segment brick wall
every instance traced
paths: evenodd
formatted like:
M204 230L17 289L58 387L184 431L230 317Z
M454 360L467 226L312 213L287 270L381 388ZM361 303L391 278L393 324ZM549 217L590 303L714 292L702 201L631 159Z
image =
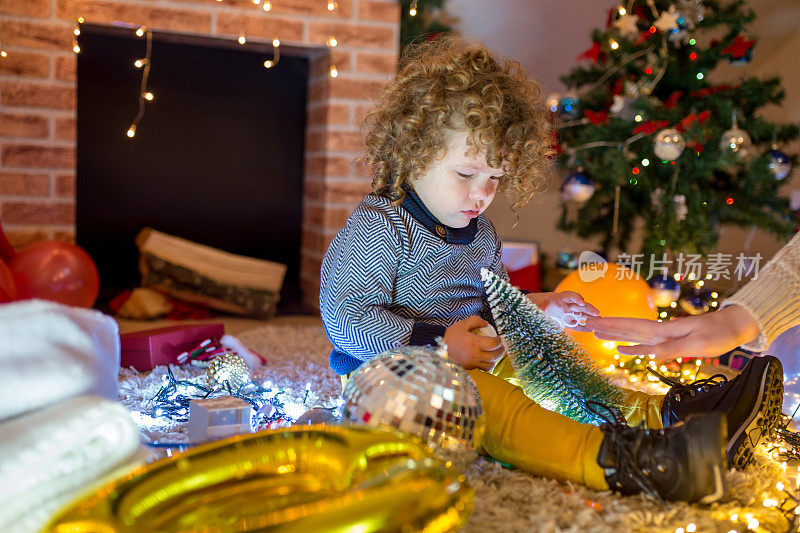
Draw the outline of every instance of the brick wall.
M0 219L11 243L17 248L45 239L75 240L76 57L72 50L72 33L78 16L93 24L130 23L161 31L236 39L242 30L250 41L270 42L278 37L283 45L303 47L311 61L307 121L301 254L301 281L306 305L316 307L321 259L327 246L352 209L369 189L369 181L351 162L363 151L358 126L367 106L393 74L397 54L399 7L396 0L339 0L334 12L327 11L327 0L272 0L272 10L267 13L247 0L0 0L0 46L8 52L0 61ZM339 46L328 50L324 43L333 34ZM330 78L330 63L337 65L338 77Z

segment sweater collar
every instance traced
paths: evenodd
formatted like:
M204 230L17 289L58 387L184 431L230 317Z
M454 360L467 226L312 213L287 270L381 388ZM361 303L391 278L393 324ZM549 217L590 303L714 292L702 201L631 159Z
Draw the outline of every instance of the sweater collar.
M404 199L400 205L405 209L418 221L424 225L427 229L449 244L456 244L467 245L472 243L477 233L477 218L472 219L466 227L462 228L453 228L443 224L427 209L422 201L414 191L406 189Z

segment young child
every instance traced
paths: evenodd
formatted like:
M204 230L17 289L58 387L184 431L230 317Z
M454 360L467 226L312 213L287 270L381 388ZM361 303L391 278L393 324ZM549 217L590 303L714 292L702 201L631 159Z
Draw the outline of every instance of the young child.
M443 337L450 358L468 370L481 394L485 423L482 451L534 474L579 482L599 491L610 487L626 493L646 492L659 499L712 502L724 495L725 450L732 466L743 466L752 457L752 429L769 430L776 391L777 360L764 358L730 382L707 381L673 387L665 398L624 390L625 400L618 407L632 427L613 419L599 427L580 423L544 409L527 398L515 382L498 337L477 335L476 330L492 322L479 272L483 266L508 279L501 261L501 242L491 222L482 214L500 189L509 197L515 210L529 201L546 174L550 143L548 122L537 84L525 76L517 62L496 60L486 48L448 37L418 46L406 59L394 82L387 87L376 110L366 120L367 161L373 173L373 192L363 200L331 243L321 267L320 309L326 331L334 346L329 365L344 381L366 360L398 345L428 345ZM528 295L551 317L578 316L577 328L599 313L574 292Z

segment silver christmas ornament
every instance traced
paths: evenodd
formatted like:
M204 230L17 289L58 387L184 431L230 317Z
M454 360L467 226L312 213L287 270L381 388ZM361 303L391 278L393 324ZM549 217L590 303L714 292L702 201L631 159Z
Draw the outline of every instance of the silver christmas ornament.
M565 202L569 201L573 201L581 203L586 201L594 194L596 187L594 181L589 178L580 168L578 171L569 175L562 184L560 190L561 196L561 200Z
M735 112L732 118L732 125L731 129L725 131L722 135L720 142L721 149L725 152L730 152L735 153L740 160L748 157L752 144L749 134L743 130L739 128Z
M792 170L791 159L786 154L774 147L769 153L770 158L769 161L769 168L776 180L781 180L787 177Z
M348 382L343 393L343 419L376 427L389 427L420 437L435 451L457 451L477 447L480 438L479 421L482 414L480 398L472 380L465 370L442 355L444 349L412 346L392 349L372 359L360 367Z
M674 161L678 159L682 153L686 145L684 138L679 131L673 128L668 128L657 133L654 142L654 152L656 156L666 161Z

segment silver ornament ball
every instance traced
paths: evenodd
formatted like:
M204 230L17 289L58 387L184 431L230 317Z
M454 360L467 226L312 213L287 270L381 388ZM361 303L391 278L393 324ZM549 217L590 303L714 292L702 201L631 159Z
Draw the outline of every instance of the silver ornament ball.
M725 131L722 135L720 143L723 152L729 152L736 153L739 159L743 159L747 156L752 145L751 139L748 133L741 129L736 124L730 129Z
M480 398L472 380L465 370L442 355L443 349L411 346L389 350L362 365L349 380L343 393L343 419L376 427L389 427L420 437L435 451L458 451L477 447L480 438L479 421L482 414Z
M654 142L654 152L656 156L665 161L674 161L678 159L682 153L686 145L685 140L680 132L673 128L664 129L657 133Z

